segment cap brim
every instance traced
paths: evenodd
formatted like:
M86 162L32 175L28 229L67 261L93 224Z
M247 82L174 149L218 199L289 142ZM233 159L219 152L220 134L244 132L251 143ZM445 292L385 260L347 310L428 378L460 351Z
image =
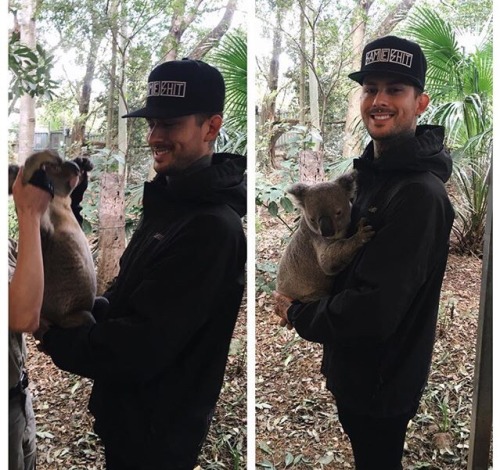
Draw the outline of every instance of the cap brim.
M195 109L175 110L177 109L168 108L154 109L145 107L122 116L122 118L138 118L161 119L167 119L186 116L195 114L204 113L213 113L215 114L223 112L221 110L217 110L211 111Z
M417 80L412 75L396 72L384 70L383 69L379 70L374 69L374 70L354 72L348 75L348 79L349 78L358 83L362 86L364 78L368 75L377 74L383 74L392 75L404 78L409 81L415 86L421 90L425 89L424 88L421 83Z
M173 109L167 109L163 108L159 109L153 109L145 107L132 112L122 116L122 118L139 118L162 119L166 119L184 116L197 113L197 111L191 110L187 110L181 111Z

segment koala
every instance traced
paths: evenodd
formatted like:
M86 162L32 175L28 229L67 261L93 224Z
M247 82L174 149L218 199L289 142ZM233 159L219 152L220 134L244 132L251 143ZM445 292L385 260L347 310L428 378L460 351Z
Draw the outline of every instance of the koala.
M70 161L63 161L56 152L46 150L32 154L25 160L22 184L30 183L43 187L53 193L53 198L41 220L41 240L44 270L44 294L41 314L49 323L62 327L72 327L95 322L91 312L96 294L96 277L92 255L86 238L71 209L71 194L79 182L80 168L77 163ZM12 191L12 185L20 168L16 165L9 165L9 195ZM80 159L83 170L89 171L93 166L88 159ZM46 178L38 170L45 170Z
M279 264L277 276L277 291L291 298L304 302L309 302L330 294L334 277L350 263L359 249L373 237L374 233L373 229L361 220L354 235L349 238L345 238L351 221L351 202L355 195L356 187L356 173L353 171L332 181L310 185L299 183L293 185L287 190L294 198L301 210L301 217L298 228L293 235L283 254Z

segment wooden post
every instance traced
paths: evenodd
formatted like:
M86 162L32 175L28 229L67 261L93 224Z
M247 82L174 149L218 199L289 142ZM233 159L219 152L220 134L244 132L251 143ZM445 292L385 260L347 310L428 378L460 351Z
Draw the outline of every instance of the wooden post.
M119 267L119 260L125 248L125 230L124 207L124 176L113 173L104 173L102 179L99 214L99 255L97 265L98 269L97 276L97 292L99 296L105 291L111 282L118 273Z
M476 348L476 354L473 403L471 425L471 433L469 441L469 453L467 470L488 470L492 429L492 267L492 184L489 188L487 216L483 255L482 282Z

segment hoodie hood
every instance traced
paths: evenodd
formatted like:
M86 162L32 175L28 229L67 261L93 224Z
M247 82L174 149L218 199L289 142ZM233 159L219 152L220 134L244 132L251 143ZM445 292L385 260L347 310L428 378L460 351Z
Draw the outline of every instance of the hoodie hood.
M146 182L144 186L144 200L153 203L157 200L159 204L166 201L196 203L227 204L242 217L246 214L246 195L247 191L245 171L247 159L243 156L226 153L214 153L211 164L191 172L166 179L164 175L157 175L152 182Z
M417 127L415 136L410 138L391 149L389 149L378 158L374 159L374 152L373 141L369 144L360 158L354 160L354 168L360 171L368 170L386 172L431 172L444 182L448 181L452 172L452 160L450 154L444 147L444 130L443 126L422 125Z

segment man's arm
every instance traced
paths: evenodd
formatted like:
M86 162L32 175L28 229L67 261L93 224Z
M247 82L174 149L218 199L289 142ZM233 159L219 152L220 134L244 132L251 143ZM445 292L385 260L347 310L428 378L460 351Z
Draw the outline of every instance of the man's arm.
M135 315L101 322L92 326L69 329L50 329L43 338L44 346L56 365L68 371L92 378L105 378L120 381L145 381L174 364L182 352L211 319L209 314L215 303L224 301L224 295L227 290L226 283L234 281L234 274L238 269L240 244L239 235L216 219L203 216L184 230L150 270L128 299Z
M354 269L352 281L346 289L332 296L307 304L294 304L288 310L288 319L303 338L321 343L334 342L338 344L352 345L382 342L395 332L419 290L438 261L438 255L442 256L447 247L450 225L450 209L446 199L435 195L426 185L410 184L403 188L388 209L386 223L365 247Z

